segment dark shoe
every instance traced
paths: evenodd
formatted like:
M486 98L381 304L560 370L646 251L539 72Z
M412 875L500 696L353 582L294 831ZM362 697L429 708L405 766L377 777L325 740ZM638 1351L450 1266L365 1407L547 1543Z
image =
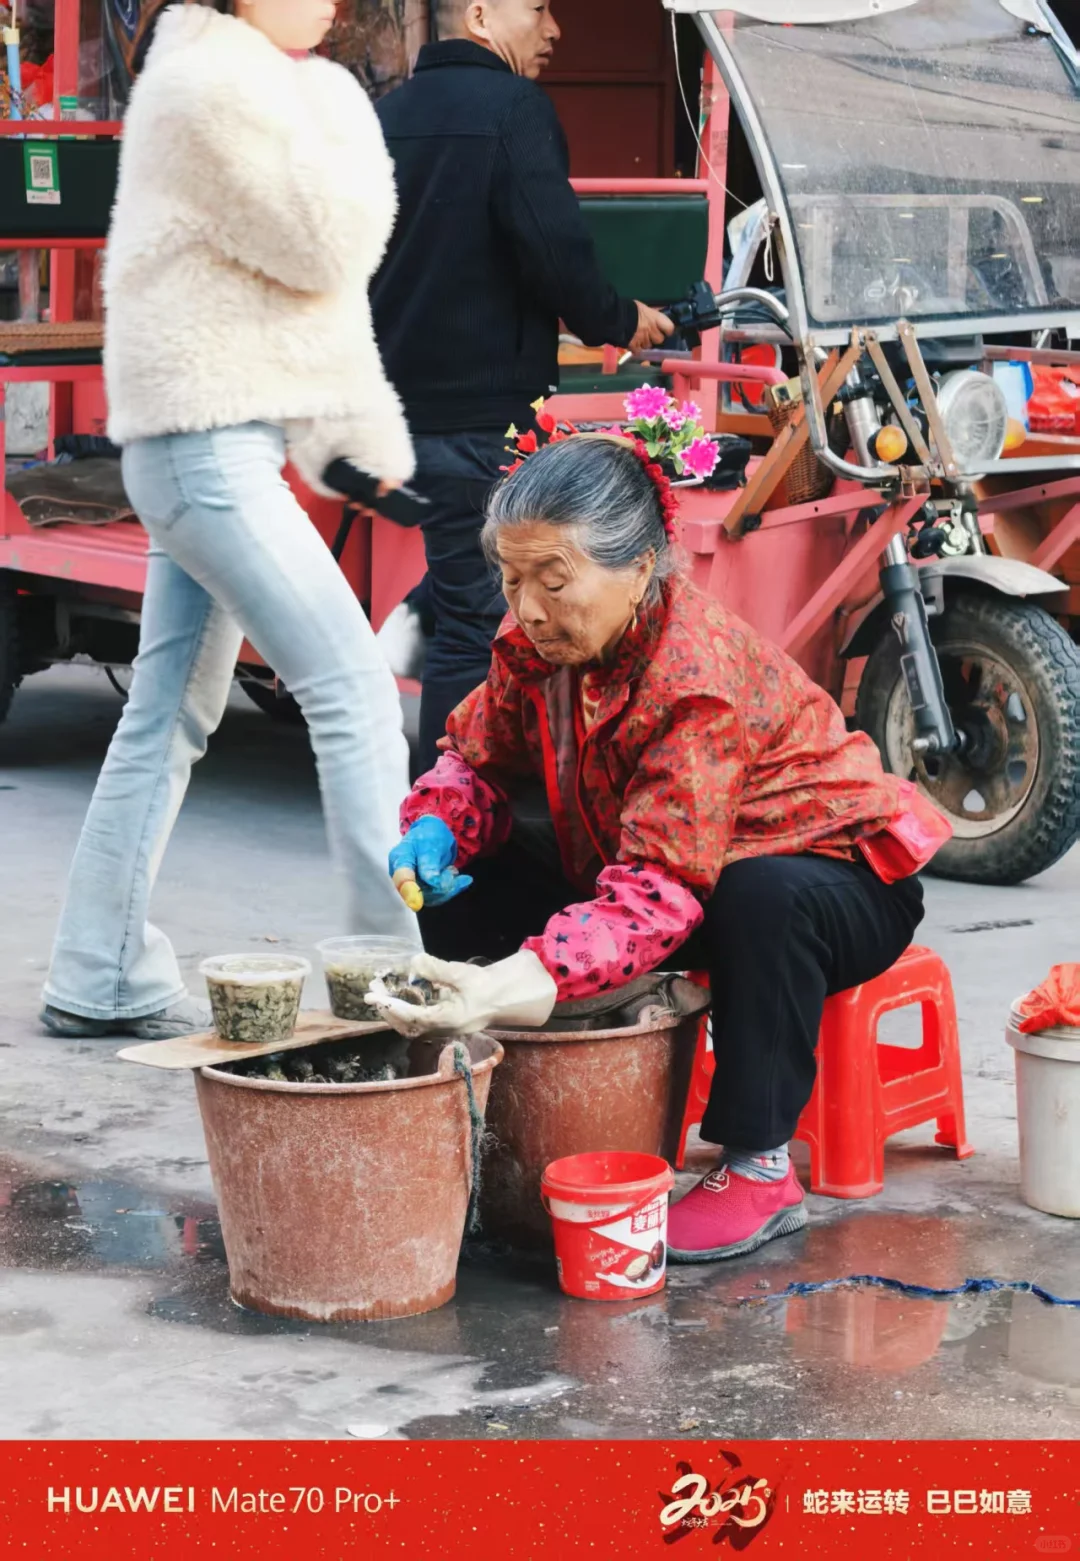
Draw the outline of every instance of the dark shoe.
M722 1166L707 1175L669 1211L668 1257L675 1262L711 1261L748 1254L772 1239L799 1231L808 1222L804 1194L793 1167L783 1181L776 1183L755 1182Z
M211 1029L211 1017L208 1010L189 998L165 1009L134 1018L100 1019L76 1015L46 1004L39 1017L46 1032L58 1038L73 1039L132 1038L143 1041L166 1040Z

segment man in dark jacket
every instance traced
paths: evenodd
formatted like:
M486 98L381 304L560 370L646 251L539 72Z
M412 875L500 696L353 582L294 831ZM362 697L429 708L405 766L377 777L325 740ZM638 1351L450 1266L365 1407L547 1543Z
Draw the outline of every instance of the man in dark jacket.
M418 614L429 620L420 728L421 767L430 767L449 712L487 676L492 641L506 607L478 544L484 502L507 457L507 427L530 428L533 402L558 388L558 321L588 345L659 346L672 329L667 317L637 301L621 298L602 275L571 185L566 141L551 101L535 83L561 33L547 4L536 0L444 0L434 8L440 40L421 49L413 79L378 102L377 109L396 168L400 208L394 236L371 291L376 331L389 377L403 398L418 453L417 489L431 502L424 533L428 572L423 586L389 624L382 641L400 670L402 636L414 635Z

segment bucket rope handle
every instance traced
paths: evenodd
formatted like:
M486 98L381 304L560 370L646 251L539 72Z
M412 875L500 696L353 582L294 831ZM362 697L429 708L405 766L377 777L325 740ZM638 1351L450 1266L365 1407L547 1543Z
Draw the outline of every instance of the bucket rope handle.
M479 1205L481 1182L482 1154L485 1134L484 1118L477 1105L473 1082L471 1060L463 1042L455 1042L453 1050L453 1072L463 1078L467 1092L470 1124L471 1181L465 1228L465 1235L470 1236L476 1235L480 1228Z

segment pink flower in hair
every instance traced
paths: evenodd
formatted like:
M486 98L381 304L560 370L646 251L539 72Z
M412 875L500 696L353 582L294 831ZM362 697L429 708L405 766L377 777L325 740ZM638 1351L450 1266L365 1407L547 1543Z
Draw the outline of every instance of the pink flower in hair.
M662 415L672 403L672 399L667 391L657 386L643 386L627 395L624 404L629 419L650 422Z
M672 404L663 411L661 415L663 422L671 432L676 433L683 429L687 420L684 412Z
M709 437L702 437L693 441L680 455L683 471L699 478L706 478L712 475L719 459L719 446Z
M702 420L702 412L700 406L692 401L683 401L680 410L684 421L694 424L700 424Z

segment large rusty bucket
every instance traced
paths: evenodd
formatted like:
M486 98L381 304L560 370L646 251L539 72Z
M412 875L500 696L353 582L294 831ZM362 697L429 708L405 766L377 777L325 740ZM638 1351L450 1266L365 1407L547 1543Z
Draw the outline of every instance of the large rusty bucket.
M700 1018L709 1001L709 992L677 976L651 981L651 990L626 1000L622 1013L597 1014L591 1002L557 1010L557 1028L491 1032L505 1049L505 1061L493 1081L487 1114L489 1134L480 1201L482 1234L521 1246L548 1247L552 1244L551 1224L540 1198L540 1178L548 1163L576 1153L627 1151L661 1156L674 1163L688 1091Z
M456 1069L453 1044L439 1050L414 1044L412 1076L391 1082L322 1085L278 1082L204 1066L196 1075L196 1085L235 1302L263 1313L325 1322L392 1318L430 1311L453 1297L472 1178L472 1126L466 1081ZM499 1042L482 1034L466 1039L477 1107L484 1112L493 1071L504 1055Z

